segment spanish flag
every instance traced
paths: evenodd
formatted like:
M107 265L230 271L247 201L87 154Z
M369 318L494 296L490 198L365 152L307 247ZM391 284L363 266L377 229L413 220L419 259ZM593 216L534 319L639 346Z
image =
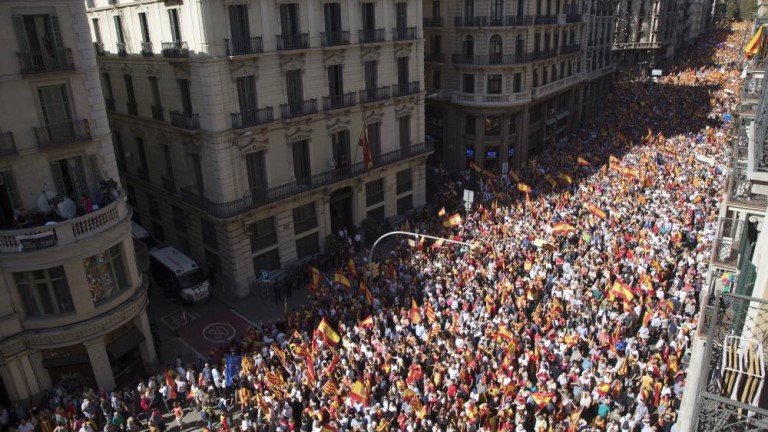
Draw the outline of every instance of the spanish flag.
M175 381L171 378L170 371L171 370L167 369L166 368L165 375L166 384L170 390L171 399L175 399L177 397L177 393Z
M547 174L544 178L544 179L550 186L554 188L555 187L557 183L555 179L549 174Z
M451 216L443 222L443 226L447 228L454 227L459 225L462 223L462 219L459 213L456 213Z
M420 323L421 321L421 316L420 309L417 304L415 298L412 298L412 301L410 313L410 319L412 323Z
M362 127L358 142L358 146L363 147L363 152L364 162L367 172L373 166L373 162L369 144L367 136L366 128Z
M531 189L531 187L525 183L519 182L517 185L517 189L522 192L527 193L525 194L530 193Z
M335 283L339 284L348 289L351 288L351 284L349 279L343 274L339 271L337 271L334 276L334 283Z
M310 290L315 290L319 288L321 284L322 280L322 274L320 270L313 266L310 266L311 276Z
M520 178L518 174L517 174L515 170L509 170L509 172L508 174L510 178L516 182L520 183Z
M353 258L353 257L350 256L347 262L347 266L350 276L351 274L354 278L357 274L357 267Z
M514 339L514 335L510 330L505 327L507 326L500 326L497 331L496 334L497 337L501 337L508 341L512 340Z
M534 403L540 407L544 407L550 402L554 395L553 393L536 392L531 394L532 400L533 398Z
M371 328L374 326L374 322L372 316L370 315L361 321L360 320L359 327L362 328Z
M617 278L612 287L610 293L616 297L622 298L625 302L629 302L633 300L634 296L630 287L624 282L619 278Z
M577 158L577 164L580 166L588 166L591 164L586 159L580 156L578 157Z
M611 168L615 168L616 167L620 164L620 160L616 157L614 155L610 155L609 158L609 165Z
M572 178L567 174L565 173L559 173L558 176L559 179L563 181L569 185L571 185L573 182Z
M314 387L316 380L316 373L314 367L314 360L311 353L311 350L307 350L304 356L307 368L307 380L309 381L310 385Z
M744 51L747 57L752 57L758 53L760 47L760 43L762 38L763 26L762 28L762 24L758 29L758 30L753 37L745 47Z
M323 318L319 324L317 330L321 334L322 334L324 339L328 344L332 346L336 346L340 341L340 337L338 333L329 325L327 321Z
M445 216L446 215L446 211L444 205L438 212L438 216L441 217Z
M425 237L422 235L419 240L418 245L418 247L420 251L423 250L424 245L425 241Z
M330 363L324 372L328 377L332 376L334 372L336 367L340 360L338 353L335 349L329 347L332 353L332 359Z
M367 301L370 306L373 306L373 297L365 282L366 281L361 281L359 286L360 290L364 295L365 296Z
M624 167L622 171L625 176L629 178L639 179L639 172L637 169L633 169L628 167Z
M553 233L558 234L560 234L572 232L576 230L573 226L567 223L558 223L553 226Z
M595 216L604 219L607 215L605 211L590 203L585 203L585 206L590 213Z
M444 243L444 241L442 238L437 240L433 243L431 247L435 249L442 247Z
M351 386L351 390L349 395L352 401L359 403L367 407L369 402L368 392L362 382L357 381Z

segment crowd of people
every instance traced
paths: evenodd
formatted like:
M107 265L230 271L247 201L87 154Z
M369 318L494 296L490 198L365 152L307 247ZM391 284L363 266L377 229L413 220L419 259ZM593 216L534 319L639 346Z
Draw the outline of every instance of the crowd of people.
M0 427L25 432L163 431L170 426L185 430L184 412L198 410L202 428L229 431L438 431L475 432L486 431L543 432L554 431L674 431L703 289L727 170L729 122L727 116L739 100L744 25L736 24L733 30L717 30L656 84L632 79L617 83L603 115L590 127L548 149L521 169L502 176L477 168L446 180L436 208L429 207L408 220L404 229L466 242L461 246L417 237L405 238L371 264L360 253L347 255L340 270L328 276L313 268L308 272L311 305L287 313L283 321L255 328L215 352L196 369L181 362L127 392L68 394L56 388L34 407L0 407ZM463 188L476 189L480 199L466 212L460 198ZM226 356L240 356L238 375L225 377Z

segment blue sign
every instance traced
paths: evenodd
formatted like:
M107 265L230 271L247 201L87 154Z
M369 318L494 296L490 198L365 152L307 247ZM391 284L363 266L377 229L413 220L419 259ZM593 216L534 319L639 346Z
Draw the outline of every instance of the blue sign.
M264 281L269 281L270 279L270 272L266 270L262 270L260 271L261 275L261 279Z
M239 376L242 366L242 356L237 356L227 355L226 358L225 374L226 378L226 385L227 387L231 386L232 382L232 377Z
M727 121L731 121L732 120L732 116L731 113L727 113L724 115L724 119Z

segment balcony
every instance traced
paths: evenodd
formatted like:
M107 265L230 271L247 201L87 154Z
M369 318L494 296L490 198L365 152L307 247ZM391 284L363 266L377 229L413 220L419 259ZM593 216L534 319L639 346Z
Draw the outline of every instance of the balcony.
M558 16L556 15L536 15L534 18L534 24L537 25L550 25L557 24L558 22Z
M413 40L417 39L417 34L416 27L403 27L399 28L393 28L392 31L393 37L393 41L404 41Z
M261 109L257 108L249 109L236 113L231 113L232 125L233 129L242 129L267 124L273 122L273 108L270 106Z
M637 42L633 43L613 43L613 50L624 50L647 49L658 49L662 47L662 44L659 42Z
M141 52L142 56L147 57L153 57L154 55L152 42L142 42L141 45Z
M556 57L558 54L556 49L552 49L548 50L540 51L532 53L532 59L533 61L537 61L544 60Z
M164 116L164 108L161 106L151 105L152 119L158 121L165 121Z
M524 92L508 94L475 94L454 92L451 97L451 101L457 105L472 106L509 106L522 105L531 101L531 91Z
M292 50L305 49L309 48L309 33L300 33L298 34L276 35L277 45L277 49L281 51Z
M386 41L385 29L381 28L382 29L369 29L359 30L359 43L363 44L370 43L380 43Z
M348 92L348 93L336 95L332 95L323 97L323 110L328 111L336 110L353 106L356 104L356 92Z
M452 54L452 64L473 65L479 66L510 65L524 63L526 59L526 56L516 58L514 55L501 55L489 56L485 55L467 56L460 54Z
M393 97L399 97L411 95L416 94L420 92L420 81L414 81L408 83L400 84L396 84L392 85L392 93Z
M98 42L94 42L94 49L96 56L105 56L106 54L105 50L104 49L103 43Z
M133 115L138 115L137 104L135 101L127 101L127 110L128 114Z
M125 194L121 192L117 199L97 210L68 220L57 220L55 224L25 228L0 231L0 254L13 254L22 253L57 247L78 248L77 243L97 235L127 220L130 212L125 203Z
M714 239L711 260L712 265L727 268L737 269L738 263L740 244L744 227L744 220L728 218L721 218L715 240Z
M161 180L163 189L167 191L167 192L174 193L176 192L176 186L175 179L172 177L165 176L161 176Z
M50 146L66 144L76 142L91 140L91 134L88 121L84 119L46 125L46 126L34 128L37 143L40 148L50 147Z
M295 181L269 188L257 194L248 193L240 198L231 201L221 202L215 202L199 194L190 187L181 188L181 197L184 202L205 212L217 218L230 218L259 207L305 193L365 174L368 171L363 161L348 166L345 170L333 170L314 175L300 183ZM430 142L411 145L407 154L403 154L400 149L381 155L376 159L372 169L376 169L421 156L429 155L434 151Z
M20 64L21 74L26 75L61 71L74 70L75 66L71 49L67 48L58 49L43 51L26 51L17 53Z
M263 52L263 42L262 37L249 37L251 38L225 39L226 51L226 56L235 56L257 54Z
M581 49L581 45L577 44L573 44L575 45L563 45L560 49L561 56L562 55L576 53L580 51Z
M438 28L443 26L443 21L442 17L424 17L423 20L423 27L428 28Z
M582 15L577 13L568 13L570 14L566 14L566 23L577 23L582 21Z
M5 132L0 132L0 156L15 155L17 151L13 134L9 131Z
M164 58L189 58L189 52L188 43L185 41L175 41L173 42L162 42L162 53Z
M105 98L105 105L107 110L111 111L115 111L116 109L115 104L115 100L112 98Z
M528 15L524 16L507 16L505 20L507 26L525 26L532 25L534 20L533 16Z
M489 17L473 17L456 16L454 19L454 27L483 27L488 26L489 21Z
M171 126L182 129L190 131L195 131L200 128L199 121L199 114L191 114L183 113L179 111L169 111L170 118L170 122Z
M390 86L385 86L383 87L368 89L360 90L359 93L360 99L360 103L368 103L380 101L388 99L390 96Z
M531 91L533 98L540 98L551 94L562 89L579 81L582 76L581 74L576 74L578 75L574 75L537 87L533 88Z
M324 47L342 46L350 44L350 36L349 31L342 31L338 32L321 32L321 46Z
M315 114L318 112L317 103L317 99L310 99L304 101L292 102L280 105L281 111L281 119L291 119L305 116Z
M439 53L433 53L425 52L424 57L424 61L427 62L437 63L441 63L444 61L444 57L443 53L437 52Z

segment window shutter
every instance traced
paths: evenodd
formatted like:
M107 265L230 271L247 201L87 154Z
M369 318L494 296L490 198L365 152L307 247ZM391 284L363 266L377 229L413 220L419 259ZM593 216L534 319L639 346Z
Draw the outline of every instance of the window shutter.
M13 21L14 27L19 45L19 51L26 52L30 50L29 41L27 37L22 16L13 16Z
M53 40L54 48L63 48L63 43L58 17L55 15L49 15L50 21L51 32L53 36Z
M505 93L512 93L512 77L511 75L507 75L505 78Z

